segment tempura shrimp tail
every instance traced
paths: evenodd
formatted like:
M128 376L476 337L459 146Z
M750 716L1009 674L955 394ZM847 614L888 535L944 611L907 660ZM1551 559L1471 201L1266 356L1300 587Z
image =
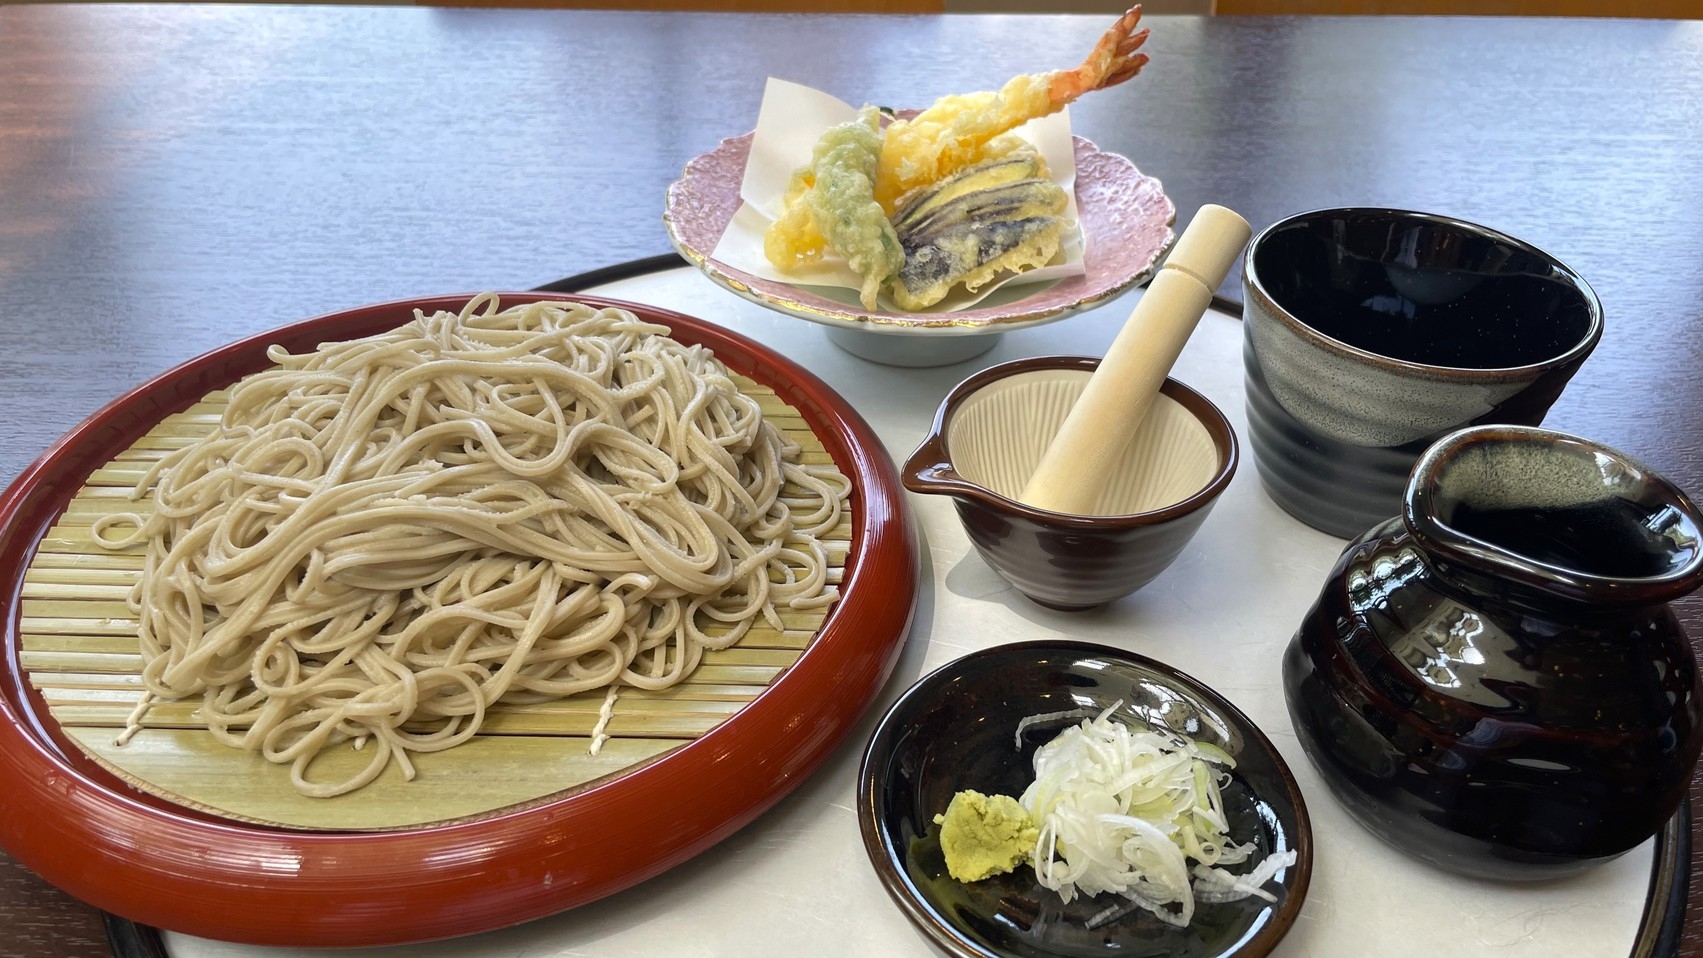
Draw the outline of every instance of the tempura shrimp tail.
M876 199L891 213L903 194L1011 150L1010 140L1002 136L1033 119L1053 114L1086 93L1116 85L1136 75L1150 59L1138 51L1149 35L1146 29L1136 30L1142 10L1138 4L1125 13L1099 40L1084 62L1074 69L1015 76L998 91L945 96L912 119L892 121L883 140L874 189Z
M1055 72L1047 75L1049 98L1055 110L1075 100L1085 93L1114 86L1135 76L1149 61L1148 55L1137 52L1149 35L1148 29L1134 30L1142 15L1139 3L1125 13L1100 39L1085 61L1074 70Z

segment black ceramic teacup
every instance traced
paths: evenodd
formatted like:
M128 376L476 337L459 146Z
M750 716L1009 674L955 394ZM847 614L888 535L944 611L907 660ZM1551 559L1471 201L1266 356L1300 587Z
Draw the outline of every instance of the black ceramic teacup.
M1412 464L1434 440L1460 427L1481 424L1537 425L1601 337L1602 305L1585 280L1553 257L1526 243L1489 228L1436 214L1377 208L1339 208L1304 213L1276 222L1251 240L1244 266L1244 355L1250 442L1262 484L1275 503L1311 526L1349 538L1397 513Z

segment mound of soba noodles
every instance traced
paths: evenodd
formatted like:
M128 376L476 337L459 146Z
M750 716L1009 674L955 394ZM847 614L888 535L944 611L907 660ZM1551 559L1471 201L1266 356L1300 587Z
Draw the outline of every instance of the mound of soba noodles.
M222 421L210 434L164 458L140 483L136 496L154 492L152 513L108 518L96 527L97 540L111 547L146 542L145 568L129 599L139 618L145 693L123 737L136 733L153 701L200 696L199 719L221 740L291 766L292 781L305 795L330 796L360 788L394 762L412 779L410 753L446 749L472 737L492 704L538 702L611 685L663 688L691 674L705 651L734 644L760 616L779 627L776 608L818 606L834 600L819 536L840 523L850 484L831 468L798 465L798 447L773 426L707 349L682 345L627 311L552 301L504 309L488 294L455 313L420 314L400 330L293 355L273 347L274 367L232 386ZM318 783L308 774L315 755L351 741L372 757L348 780Z

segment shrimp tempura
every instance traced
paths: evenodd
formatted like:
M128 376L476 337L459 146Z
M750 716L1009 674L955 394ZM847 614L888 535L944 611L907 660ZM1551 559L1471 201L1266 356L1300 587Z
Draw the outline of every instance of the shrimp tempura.
M1015 76L998 91L944 96L913 119L892 121L885 132L874 186L875 198L890 212L900 197L914 188L932 183L967 166L1007 154L1017 145L1004 135L1032 119L1054 113L1087 92L1113 86L1137 74L1149 58L1137 52L1148 36L1148 30L1135 31L1142 10L1137 4L1104 34L1084 62L1075 69Z

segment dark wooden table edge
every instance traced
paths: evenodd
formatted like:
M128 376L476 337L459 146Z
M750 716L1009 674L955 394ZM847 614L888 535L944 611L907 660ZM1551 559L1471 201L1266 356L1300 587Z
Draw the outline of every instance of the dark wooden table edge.
M1689 796L1657 837L1649 888L1630 958L1676 958L1683 930L1689 897L1692 821ZM610 283L690 265L676 253L666 253L615 264L556 280L534 288L544 292L574 293ZM115 958L169 958L160 930L103 912L105 930ZM1214 295L1210 307L1239 317L1243 304L1221 295Z

